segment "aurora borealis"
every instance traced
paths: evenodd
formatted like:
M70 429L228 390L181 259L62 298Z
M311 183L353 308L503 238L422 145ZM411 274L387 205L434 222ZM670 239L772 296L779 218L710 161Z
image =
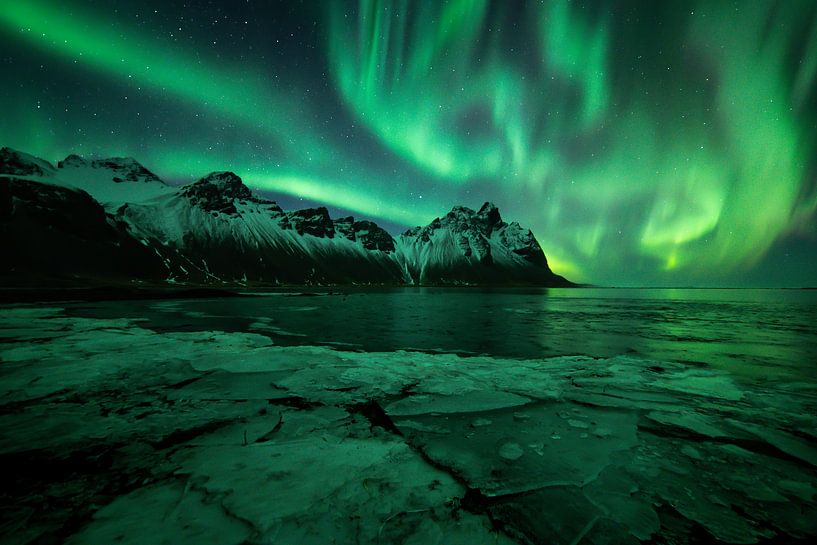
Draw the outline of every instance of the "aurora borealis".
M477 207L485 200L495 201L505 217L532 228L556 271L575 280L614 285L816 285L817 276L817 3L810 1L588 2L560 0L529 2L365 0L358 2L213 2L0 0L0 46L4 84L0 99L0 143L56 161L71 153L133 156L167 181L183 182L215 170L235 170L252 188L281 195L284 206L301 198L395 225L425 224L457 203Z

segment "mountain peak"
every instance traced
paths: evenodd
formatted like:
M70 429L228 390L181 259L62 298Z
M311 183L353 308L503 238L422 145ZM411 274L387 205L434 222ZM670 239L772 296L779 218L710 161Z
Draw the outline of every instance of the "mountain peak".
M58 162L57 167L61 169L68 167L83 167L88 165L89 163L86 159L76 154L69 154L66 158Z
M451 210L445 217L472 217L477 213L472 209L462 205L454 205Z
M49 176L54 174L55 168L49 162L32 155L12 149L8 147L3 147L0 151L0 174L8 174L22 176Z
M502 219L498 207L494 203L490 202L485 202L478 212L478 215L483 217L487 220L490 225L496 225L502 223Z
M120 165L126 167L137 166L142 166L135 158L128 156L114 156L95 161L101 164L106 163L110 165Z
M252 192L235 173L228 171L216 171L209 174L195 182L184 187L181 193L190 199L193 204L198 204L208 211L232 214L238 213L234 201L248 201L265 204L275 204L271 201L268 201L255 197ZM276 204L275 209L280 210Z
M116 183L133 182L157 182L165 184L160 178L132 157L111 157L102 159L88 160L77 154L70 154L64 159L56 164L59 169L68 169L73 168L78 169L89 168L99 170L107 170L111 172L112 176L112 181Z
M425 227L416 227L408 230L399 237L398 242L400 249L409 256L407 272L415 282L446 281L445 275L449 274L452 264L457 263L472 268L473 279L479 281L489 278L509 278L522 283L558 284L565 281L550 271L544 252L531 231L523 228L515 222L509 224L503 221L495 204L486 201L477 212L465 206L456 206L442 218L437 218Z
M199 191L215 191L227 198L236 199L253 199L252 191L245 185L239 176L230 171L216 171L208 174L193 184L187 187L195 188Z
M492 202L485 202L478 212L468 207L459 205L452 208L452 210L441 219L437 219L425 228L437 229L444 227L450 229L454 232L462 232L472 230L480 231L484 236L490 236L491 232L505 225L500 215L499 210Z
M131 157L112 157L104 159L91 161L92 168L105 168L111 170L120 175L114 176L113 181L119 183L127 181L138 181L142 182L155 181L162 182L159 178L140 163Z

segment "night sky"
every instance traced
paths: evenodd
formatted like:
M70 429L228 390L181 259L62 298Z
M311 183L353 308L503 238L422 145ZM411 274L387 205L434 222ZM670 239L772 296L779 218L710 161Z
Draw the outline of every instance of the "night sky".
M289 208L322 202L334 211L374 219L394 232L406 225L425 224L457 204L478 207L487 199L498 204L504 217L532 228L555 271L575 280L609 285L790 286L817 284L817 1L554 1L534 2L462 0L265 2L226 0L221 2L0 0L0 143L55 161L73 152L88 156L132 156L170 183L188 182L214 170L234 170L253 189L268 192Z

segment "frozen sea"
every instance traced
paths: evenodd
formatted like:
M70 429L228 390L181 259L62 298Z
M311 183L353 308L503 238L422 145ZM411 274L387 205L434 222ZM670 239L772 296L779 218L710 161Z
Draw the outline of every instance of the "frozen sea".
M817 290L666 289L313 289L232 298L49 303L3 306L0 318L0 461L15 479L1 492L0 543L273 543L281 545L315 543L567 543L812 543L817 532Z

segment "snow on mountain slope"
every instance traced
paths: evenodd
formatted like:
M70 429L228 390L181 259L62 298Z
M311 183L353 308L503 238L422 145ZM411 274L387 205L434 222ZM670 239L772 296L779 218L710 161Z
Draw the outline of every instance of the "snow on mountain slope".
M392 245L372 243L375 228L388 237L386 233L369 222L355 222L349 218L340 219L338 230L324 207L285 213L275 202L255 197L234 173L215 172L173 194L160 197L144 203L130 203L117 210L117 218L130 225L131 233L163 258L173 279L278 282L284 283L365 282L389 283L401 276Z
M478 212L466 207L456 206L442 218L437 218L425 227L415 227L398 236L396 240L396 247L401 258L405 274L413 284L507 283L512 284L565 285L570 284L549 269L544 253L530 230L523 229L516 221L509 224L503 221L496 206L487 201Z
M109 210L114 209L127 202L142 202L175 192L175 188L168 185L134 159L117 157L104 159L88 160L74 154L59 162L56 168L45 160L8 148L3 148L0 152L0 174L12 176L68 188L80 189L88 193Z
M443 284L473 284L563 286L571 283L550 271L544 253L530 230L503 221L496 206L486 202L479 211L460 206L424 227L413 227L395 239L375 223L347 217L332 219L325 207L284 212L275 202L259 198L232 172L214 172L184 187L171 187L130 157L89 160L71 154L55 166L39 158L4 147L0 152L0 174L10 180L35 184L5 187L27 188L29 210L35 210L39 198L57 219L76 213L68 203L89 201L103 204L106 220L97 224L102 230L105 223L146 251L150 261L161 262L159 278L195 282L328 283ZM61 220L50 226L47 214L36 214L37 229L57 232L74 224ZM71 235L66 240L81 240Z
M73 154L58 163L57 180L68 186L78 187L86 191L107 208L115 208L125 203L144 202L160 196L165 196L173 193L177 190L163 181L135 160L131 158L111 158L95 160L87 160Z
M3 147L0 151L0 174L12 176L20 176L49 177L53 176L56 170L49 162L29 154L18 151L8 147Z

